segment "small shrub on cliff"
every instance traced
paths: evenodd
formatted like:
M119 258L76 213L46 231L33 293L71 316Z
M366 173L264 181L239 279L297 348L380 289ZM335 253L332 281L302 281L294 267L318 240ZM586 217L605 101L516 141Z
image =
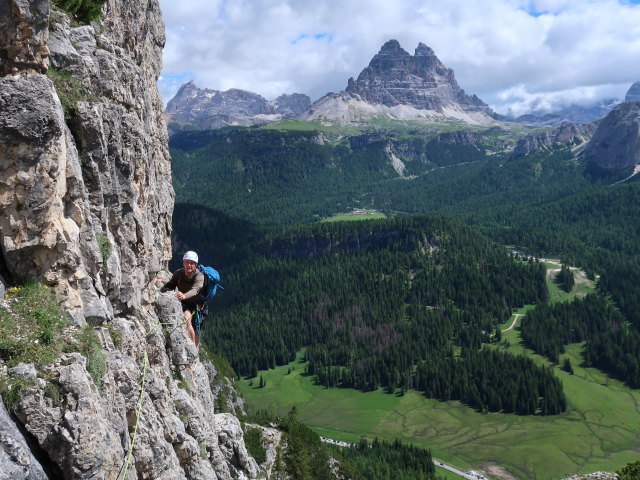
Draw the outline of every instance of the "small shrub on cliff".
M99 339L92 327L86 327L80 333L77 338L79 342L79 352L85 356L87 360L86 369L91 376L96 386L101 389L102 379L107 371L106 360L106 355L103 353Z
M620 470L616 472L619 476L620 480L640 480L640 461L635 461L637 462L630 463Z
M99 247L102 259L103 265L103 269L106 263L112 252L112 245L108 238L106 234L102 233L96 235L96 239Z
M254 458L259 465L265 462L267 458L266 450L262 442L262 430L255 428L248 428L244 434L245 445L250 456Z
M73 118L76 114L78 102L85 101L96 101L97 97L86 87L79 81L71 76L70 74L59 71L53 68L48 68L47 75L54 84L56 91L61 102L65 117L67 121Z
M101 14L101 8L106 0L53 0L54 5L70 15L80 23L87 24L100 18Z
M10 411L14 411L21 398L23 389L33 385L32 381L21 378L14 378L2 376L0 379L0 395L1 395L6 408Z

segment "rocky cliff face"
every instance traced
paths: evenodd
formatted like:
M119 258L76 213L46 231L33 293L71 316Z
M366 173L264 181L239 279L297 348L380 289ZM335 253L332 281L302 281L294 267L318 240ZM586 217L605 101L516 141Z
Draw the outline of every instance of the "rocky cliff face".
M214 129L229 125L239 125L248 126L288 118L295 118L308 108L311 102L308 96L302 94L282 95L273 101L268 101L258 94L238 89L232 89L225 91L220 91L209 89L200 89L190 82L181 87L176 95L168 102L166 111L170 125L183 126L188 125L203 129Z
M32 277L42 278L63 298L78 322L100 323L122 312L133 311L145 301L145 286L153 274L161 269L171 254L169 236L174 194L170 182L170 162L160 99L155 84L160 67L164 35L159 9L155 2L135 7L129 2L111 1L105 7L105 16L101 26L84 26L72 28L66 15L50 9L47 1L29 2L29 11L20 9L24 2L3 2L3 16L21 32L31 32L35 38L24 40L24 52L13 51L2 56L2 70L12 73L0 77L0 159L2 163L0 205L3 213L0 220L4 274L17 282ZM3 29L1 44L11 44L11 29Z
M81 26L73 26L66 14L53 10L48 0L8 0L0 3L0 232L1 245L0 274L14 284L35 277L57 293L70 322L63 332L71 338L89 322L89 332L99 338L98 354L106 368L99 382L88 372L88 357L71 351L43 365L41 359L13 366L10 351L0 355L0 384L23 385L10 414L0 408L0 477L16 479L65 478L225 479L255 477L259 468L246 451L239 422L233 415L213 413L216 393L215 369L200 362L197 349L187 338L183 325L175 324L181 316L179 304L169 293L159 297L151 282L166 265L171 253L170 236L173 201L166 130L157 84L165 33L157 1L107 0L99 22ZM1 318L11 319L11 304L4 304Z
M405 51L396 40L390 40L384 44L368 65L355 80L351 78L345 91L338 94L332 93L328 94L313 104L303 118L308 119L324 119L337 121L341 123L358 123L377 116L401 119L431 119L439 117L455 118L469 123L482 124L491 123L495 116L490 107L474 95L470 96L457 84L453 70L446 68L429 47L420 42L413 56Z
M601 121L590 142L583 151L582 158L589 166L606 171L620 170L640 165L640 102L623 102Z
M633 84L632 84L625 97L625 101L628 102L639 102L640 100L640 81Z
M510 158L515 158L532 154L540 150L546 151L558 146L570 146L574 151L579 152L584 147L594 134L597 124L593 123L584 125L569 123L564 123L560 127L537 134L530 134L518 141Z

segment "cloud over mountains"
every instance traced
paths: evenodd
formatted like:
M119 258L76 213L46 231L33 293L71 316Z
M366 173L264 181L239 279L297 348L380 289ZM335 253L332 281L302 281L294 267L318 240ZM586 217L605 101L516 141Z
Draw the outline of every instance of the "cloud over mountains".
M500 113L522 114L534 107L553 109L573 102L584 103L606 98L622 97L633 82L640 79L640 6L636 2L607 0L487 0L483 1L453 0L400 0L396 2L369 0L302 2L294 0L184 0L179 3L161 0L167 33L163 73L159 83L164 99L168 100L182 83L192 79L198 86L222 90L239 87L273 99L282 93L304 92L314 100L328 92L345 90L347 78L357 76L385 41L394 37L404 45L428 44L446 65L454 70L459 83L467 93L476 94Z

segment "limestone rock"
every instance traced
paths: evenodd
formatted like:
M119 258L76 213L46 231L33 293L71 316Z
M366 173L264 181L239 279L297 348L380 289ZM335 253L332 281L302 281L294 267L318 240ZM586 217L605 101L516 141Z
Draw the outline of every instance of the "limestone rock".
M22 281L28 277L42 278L66 301L66 306L77 323L99 324L119 313L132 311L153 299L147 288L148 282L165 264L171 253L170 244L171 214L174 196L171 182L166 130L156 83L160 71L164 32L157 1L144 4L111 0L104 7L105 14L101 23L74 27L61 12L51 12L52 33L48 44L48 6L35 9L42 2L32 2L31 11L41 12L40 16L14 18L1 17L18 29L36 31L44 21L46 33L38 37L51 52L52 78L59 82L57 88L46 75L30 74L34 69L24 67L21 75L0 76L0 216L1 240L10 281ZM56 90L61 87L81 92L80 98L71 99ZM14 42L8 27L0 35L0 45ZM27 28L22 24L30 19L33 23ZM44 59L39 71L47 70Z
M563 480L618 480L619 476L615 473L603 472L594 472L589 474L579 475L573 475Z
M301 118L308 120L323 119L345 124L366 122L375 117L385 117L406 120L432 120L436 118L453 118L474 124L490 124L496 116L489 107L475 95L468 96L456 82L453 70L446 68L429 47L420 42L413 56L404 51L397 40L390 40L384 44L368 65L355 80L350 78L345 92L328 94L312 104L310 108Z
M601 121L589 143L584 150L581 158L590 166L607 171L614 171L636 166L640 164L640 102L623 102Z
M582 125L566 123L555 129L546 131L539 134L529 134L518 142L512 153L510 158L515 158L532 154L540 150L547 151L555 146L570 146L574 151L578 151L582 149L592 137L597 127L597 123Z
M640 102L640 80L639 82L635 82L630 88L626 94L625 99L626 102Z
M33 455L27 444L9 415L3 403L0 400L0 478L11 479L40 480L46 480L49 478L45 473L42 467Z
M0 361L2 379L25 384L15 406L15 416L51 464L40 467L19 429L11 429L0 411L0 477L16 479L64 478L69 479L121 478L127 464L126 478L227 480L255 476L258 469L242 448L240 436L227 435L231 444L219 445L221 432L215 420L216 390L184 326L180 303L169 293L159 295L151 282L166 265L171 254L170 237L174 198L163 108L156 84L161 65L164 30L157 1L108 0L102 7L102 19L89 25L74 26L64 13L49 11L49 1L8 0L0 5L0 205L1 272L11 284L35 277L53 289L69 314L70 324L91 326L100 343L87 353L65 353L49 365L21 364L9 369ZM76 325L65 328L65 338L84 352ZM229 448L240 453L224 457Z
M242 472L247 471L251 478L256 476L258 472L258 466L255 460L249 456L244 445L242 428L238 419L232 415L224 413L215 415L215 420L218 426L218 434L220 447L235 476L239 478L245 478Z
M48 20L50 8L49 0L4 0L0 4L0 54L0 76L18 73L45 73L48 65L49 50L47 44L49 31L48 26Z

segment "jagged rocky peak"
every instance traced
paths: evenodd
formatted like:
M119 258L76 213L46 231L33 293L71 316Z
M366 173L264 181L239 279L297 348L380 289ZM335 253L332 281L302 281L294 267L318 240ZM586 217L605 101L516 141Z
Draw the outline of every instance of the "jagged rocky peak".
M371 60L369 64L356 79L350 78L345 91L338 93L329 93L314 103L301 118L308 120L325 120L342 124L361 124L369 122L373 118L383 117L402 120L435 121L446 118L459 120L472 124L491 124L497 117L487 104L474 95L468 95L457 83L453 70L446 67L438 58L432 49L420 42L413 55L404 50L397 40L388 40Z
M187 117L196 118L203 115L225 114L230 115L256 115L266 113L267 100L257 94L239 89L230 89L226 91L220 91L206 88L200 89L191 81L181 86L177 94L167 103L166 114L180 114Z
M626 102L640 102L640 81L633 83L632 85L626 94L625 99Z
M640 165L640 102L631 102L627 101L620 104L607 115L600 123L591 140L583 152L582 158L589 166L608 171L615 171Z
M487 105L475 96L468 96L457 84L453 70L445 67L431 48L422 43L418 45L413 56L404 50L396 39L386 42L355 81L350 82L346 90L348 93L357 94L363 99L374 104L382 104L390 107L398 105L409 105L416 108L441 112L447 107L455 107L470 111L477 111L492 115L493 113Z
M205 129L219 128L228 125L252 125L287 118L295 118L308 108L311 102L308 96L296 93L289 95L283 94L273 101L269 101L260 95L249 91L238 89L231 89L223 91L197 87L192 81L182 85L177 93L167 104L166 113L169 118L169 122L175 125L190 125Z

